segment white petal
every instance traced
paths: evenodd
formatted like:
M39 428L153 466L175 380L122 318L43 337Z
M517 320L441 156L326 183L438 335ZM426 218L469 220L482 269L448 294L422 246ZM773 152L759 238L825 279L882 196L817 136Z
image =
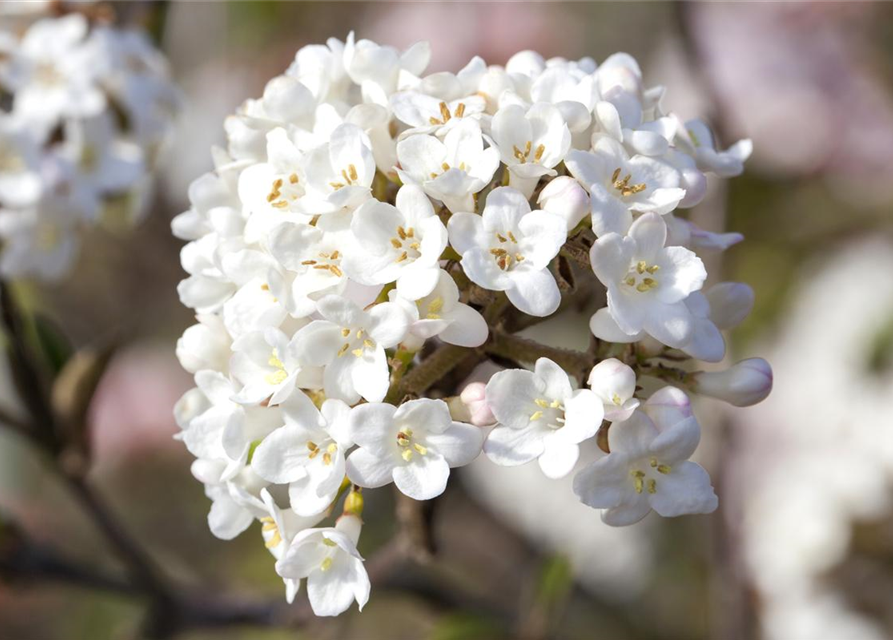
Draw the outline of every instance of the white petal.
M506 294L513 305L521 311L530 315L540 317L547 317L556 311L561 301L561 295L554 277L546 268L540 271L517 271L512 274L512 287L506 290Z
M308 461L306 432L295 428L286 426L275 430L264 439L254 452L251 463L252 469L262 478L270 482L278 484L286 484L307 476L305 466Z
M215 537L225 540L233 539L249 527L253 523L254 519L250 512L227 496L222 496L213 502L208 517L208 522L210 530Z
M375 488L383 486L393 481L394 456L378 457L366 448L359 448L351 453L346 462L347 475L352 482L366 488Z
M463 466L470 463L480 454L484 439L483 430L478 427L464 423L452 422L451 426L441 434L430 434L425 439L426 444L440 455L444 457L450 467Z
M547 440L547 444L543 453L538 459L538 463L542 471L548 478L557 479L565 477L572 470L576 463L579 456L579 446L575 444L558 443L549 444Z
M458 304L449 314L450 324L438 334L441 340L453 345L473 348L479 346L485 342L489 334L489 327L481 314L466 304Z
M673 467L672 471L659 479L656 484L656 493L649 495L650 506L660 515L664 517L674 517L680 515L710 513L718 507L718 500L710 483L709 474L699 465L692 462L684 462Z
M629 230L629 236L635 240L636 244L635 258L646 261L651 264L659 252L665 245L667 234L666 224L657 213L647 213L638 218L631 226Z
M694 320L684 303L678 302L674 304L652 305L648 314L644 319L644 328L646 332L660 342L670 347L681 348L688 342L694 329Z
M487 403L500 423L515 429L525 428L530 422L530 415L536 411L534 400L542 397L545 387L545 383L531 372L525 370L515 369L498 372L491 377L486 388Z
M484 443L483 449L488 458L496 464L503 466L515 466L524 464L542 455L545 445L546 432L534 426L517 429L501 425L497 425L490 433Z
M334 561L328 571L314 571L307 577L307 594L313 611L316 616L336 616L347 610L354 603L354 594L352 589L346 581L351 571L348 557L337 553Z
M450 472L448 462L441 456L430 451L425 455L415 454L409 462L398 465L393 470L394 481L399 490L406 495L416 500L427 500L439 496L445 490Z

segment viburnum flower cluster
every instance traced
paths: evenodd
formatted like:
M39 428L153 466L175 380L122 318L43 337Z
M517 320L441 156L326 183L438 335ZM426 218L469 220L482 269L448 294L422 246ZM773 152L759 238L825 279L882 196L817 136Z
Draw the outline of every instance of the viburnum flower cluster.
M771 388L771 369L759 358L708 374L680 367L691 358L718 363L727 351L721 331L739 324L752 308L753 290L740 283L711 284L699 253L727 248L743 238L699 229L678 213L703 199L708 174L738 175L751 149L747 140L723 151L700 120L684 122L661 108L662 87L647 88L635 59L619 53L603 61L550 59L528 50L495 67L476 57L458 73L426 73L430 52L425 42L401 51L351 36L300 49L288 70L226 120L227 147L214 149L215 170L191 184L190 209L173 220L173 232L185 241L180 299L198 315L177 344L177 356L196 381L175 408L182 439L196 459L191 469L213 502L208 520L213 534L229 540L258 520L291 600L304 579L316 615L336 615L369 598L370 586L358 548L364 490L391 484L414 500L430 500L445 491L452 469L471 463L482 451L497 466L536 462L551 479L565 476L579 465L573 490L611 525L630 525L653 511L665 517L714 511L718 503L706 471L690 459L701 438L686 389L745 405L760 401ZM519 336L516 332L562 311L581 290L590 302L604 301L590 319L591 347L587 352L558 349ZM490 359L503 368L486 383L462 384L476 364Z
M165 60L144 31L91 22L79 12L63 16L39 18L21 34L0 30L0 275L7 277L35 277L47 280L59 279L69 271L79 250L79 229L101 223L134 222L145 213L150 169L171 123L180 97L170 80Z

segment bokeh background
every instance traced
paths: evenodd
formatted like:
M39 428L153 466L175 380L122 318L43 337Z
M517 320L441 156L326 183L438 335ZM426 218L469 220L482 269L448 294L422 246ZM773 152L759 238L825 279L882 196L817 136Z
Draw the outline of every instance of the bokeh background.
M58 287L21 285L18 294L51 318L82 348L115 339L123 343L91 407L94 462L90 478L163 568L184 583L260 597L281 597L282 587L255 528L229 544L212 538L205 521L208 503L189 473L190 457L173 437L172 405L192 382L175 361L173 342L192 320L177 298L180 244L169 234L170 219L186 207L188 182L212 167L209 148L224 141L222 121L245 98L260 95L266 80L284 70L299 47L349 33L401 48L426 38L434 51L431 71L460 69L474 53L501 65L516 50L531 48L550 56L603 58L622 50L639 58L648 83L668 85L667 106L686 118L705 114L728 144L742 136L754 139L755 152L743 177L712 185L710 196L690 214L704 227L742 231L747 240L710 264L710 274L750 283L758 294L755 312L732 336L731 360L760 355L774 364L776 385L773 395L759 407L731 411L716 401L698 401L704 436L698 460L710 470L721 501L717 514L666 521L653 515L632 528L610 529L573 497L569 481L547 481L534 466L503 470L482 459L461 473L440 502L435 531L441 550L424 572L443 591L434 598L374 586L368 609L304 628L284 630L225 628L186 636L219 640L298 638L414 639L797 640L882 640L893 636L893 255L893 3L838 3L316 3L258 2L120 3L117 11L154 29L186 98L177 131L163 157L151 217L131 235L99 230L88 238L76 273ZM137 599L56 585L0 582L0 638L9 640L135 638L145 606ZM34 536L89 564L120 572L114 555L25 443L0 431L0 511ZM393 496L385 489L369 494L362 553L371 554L392 532Z

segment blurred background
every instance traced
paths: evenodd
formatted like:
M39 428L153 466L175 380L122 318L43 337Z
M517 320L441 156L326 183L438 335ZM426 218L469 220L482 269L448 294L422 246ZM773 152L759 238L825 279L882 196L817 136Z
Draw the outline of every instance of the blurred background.
M662 520L653 515L632 528L610 529L575 499L567 480L545 480L535 465L503 470L483 459L460 472L439 505L435 530L440 555L423 572L441 588L434 596L375 587L367 610L298 629L225 628L187 634L188 638L478 639L733 640L882 640L893 636L893 218L893 4L887 3L386 3L255 2L122 3L117 10L154 28L186 100L177 131L163 157L151 217L130 235L98 230L88 238L76 273L58 287L19 286L18 293L51 318L80 346L124 340L91 407L94 461L90 479L164 570L185 584L260 597L282 598L282 584L255 528L229 544L212 538L206 523L207 499L189 472L190 456L173 437L172 405L192 383L174 358L174 341L192 320L177 298L180 243L169 234L170 218L187 208L188 182L212 167L209 146L224 142L223 118L287 67L299 47L349 33L403 49L418 39L432 42L432 71L460 69L475 53L496 65L526 47L550 56L603 58L618 50L638 57L648 83L668 86L666 106L686 119L703 114L719 130L723 146L750 136L756 149L743 177L712 185L711 195L690 214L704 228L742 231L747 239L708 266L712 275L750 283L758 295L754 314L732 334L731 360L762 355L774 366L776 388L764 404L738 411L705 399L696 408L704 433L698 460L709 469L721 501L715 515ZM59 585L0 582L0 638L12 640L133 638L146 607L139 599ZM113 553L22 439L0 431L0 509L31 535L88 564L120 572ZM368 556L392 534L393 496L385 489L369 493L361 552ZM565 339L586 341L585 322L575 323L580 334Z

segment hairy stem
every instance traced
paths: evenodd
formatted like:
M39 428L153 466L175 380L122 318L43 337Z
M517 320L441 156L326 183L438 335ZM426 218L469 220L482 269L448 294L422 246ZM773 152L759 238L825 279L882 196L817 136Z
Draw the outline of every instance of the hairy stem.
M532 363L541 357L549 358L579 380L594 363L593 356L579 351L547 346L532 340L497 330L491 332L490 338L483 348L487 353L521 361L527 363Z

